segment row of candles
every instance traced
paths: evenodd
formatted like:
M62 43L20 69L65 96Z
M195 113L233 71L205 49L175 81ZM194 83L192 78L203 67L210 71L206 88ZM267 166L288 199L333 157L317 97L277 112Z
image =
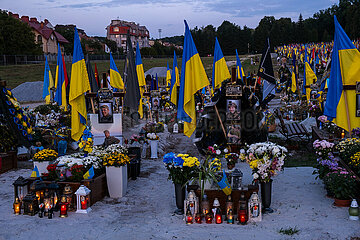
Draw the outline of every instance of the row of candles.
M54 212L60 212L59 217L68 217L68 211L74 210L73 197L73 192L70 185L66 184L63 191L59 191L59 185L54 182L47 185L43 182L39 180L34 181L30 186L29 180L22 177L20 177L13 183L14 187L15 202L13 203L14 215L20 215L23 208L23 214L33 216L37 214L42 219L45 215L50 219L54 216ZM74 194L76 195L76 205L77 213L87 213L91 211L90 204L90 190L82 184ZM60 202L57 197L61 195Z
M190 191L184 205L185 219L186 224L191 224L196 223L200 224L204 221L208 224L214 223L219 224L223 223L223 218L219 201L216 197L213 202L213 207L211 210L207 196L205 194L201 202L201 213L199 210L198 199L193 191ZM258 222L262 220L261 209L261 204L258 195L255 191L250 198L248 203L246 199L244 192L242 192L239 199L237 209L237 220L239 224L245 225L249 221L254 222ZM234 211L233 202L230 194L226 201L226 211L224 221L228 224L235 224L236 218Z

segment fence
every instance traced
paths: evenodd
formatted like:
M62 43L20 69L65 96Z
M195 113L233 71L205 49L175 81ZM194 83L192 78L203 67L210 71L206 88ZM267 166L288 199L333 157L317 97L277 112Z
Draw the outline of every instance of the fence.
M44 63L45 59L45 56L47 56L50 63L56 63L57 59L57 54L50 54L46 55L0 55L0 65L11 65L32 64L39 64ZM110 59L110 55L89 55L85 56L87 57L92 61L109 61ZM142 56L143 59L150 58L173 58L173 56ZM114 54L113 56L114 60L124 60L127 56L123 55ZM72 62L72 55L64 55L64 58L65 62Z

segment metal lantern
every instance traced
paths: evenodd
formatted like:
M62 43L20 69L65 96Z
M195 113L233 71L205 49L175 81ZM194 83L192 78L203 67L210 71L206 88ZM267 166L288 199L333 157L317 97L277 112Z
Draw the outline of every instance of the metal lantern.
M255 191L251 196L249 201L248 204L248 212L249 218L248 216L249 222L258 222L262 221L261 202L260 202L258 194Z
M248 219L247 208L247 202L245 198L245 194L242 192L240 196L238 207L238 220L240 224L245 225Z
M222 223L222 216L220 206L220 204L217 198L215 198L213 203L213 207L214 207L212 210L214 215L215 223L218 224Z
M353 199L351 203L351 206L349 208L349 219L351 220L358 221L359 219L359 207L357 202L356 199Z
M38 205L42 203L44 198L44 191L46 188L46 186L43 181L37 180L33 182L30 187L30 191L34 193L36 196L38 201Z
M64 218L68 216L67 211L68 213L68 204L66 196L62 196L61 199L61 201L59 205L60 205L60 217Z
M225 215L227 220L228 218L228 217L230 210L232 213L233 208L233 204L232 200L231 195L228 195L226 202L226 211Z
M204 194L204 196L201 202L201 209L203 216L205 216L209 213L210 209L210 205L206 194Z
M16 197L14 202L13 205L14 213L15 215L19 215L21 212L21 203L18 197Z
M199 202L197 197L196 196L194 191L192 190L191 190L187 197L187 198L184 202L184 213L188 214L188 210L190 210L192 217L195 218L195 214L198 213L198 208Z
M44 193L44 200L43 202L45 206L44 205L45 214L43 215L47 216L49 211L53 206L54 202L53 201L53 197L52 199L51 194L49 190L47 188Z
M18 198L20 202L21 201L22 201L25 196L27 195L29 188L29 181L21 176L16 179L13 184L14 186L14 197L15 199Z
M75 193L76 194L77 204L77 209L76 213L88 213L92 210L90 207L90 194L91 190L86 187L87 186L81 185Z
M173 127L173 133L178 133L179 132L179 128L177 123L175 123Z
M64 196L66 197L66 201L68 204L68 210L74 209L73 208L73 192L71 186L68 184L66 184L64 188L63 195Z
M227 223L230 224L234 224L234 220L233 209L230 209L227 213Z
M231 182L232 186L231 186L233 190L237 190L237 189L241 190L242 188L242 180L243 174L240 170L236 169L231 173Z
M59 188L60 190L60 186L55 182L51 182L47 187L48 191L49 189L50 196L52 200L52 208L54 211L58 211L58 203L60 199L59 199L61 194L60 193Z
M33 193L28 193L23 199L24 211L23 215L28 215L33 216L37 213L39 209L38 200L37 196Z

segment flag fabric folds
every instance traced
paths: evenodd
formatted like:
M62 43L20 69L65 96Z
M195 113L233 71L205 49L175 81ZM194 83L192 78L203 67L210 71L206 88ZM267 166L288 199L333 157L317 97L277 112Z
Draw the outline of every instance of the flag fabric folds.
M230 195L232 191L231 185L230 185L226 175L225 172L225 170L223 170L223 176L220 182L218 182L218 184L221 190L223 190L223 191L226 195Z
M231 78L226 62L219 43L217 37L215 39L214 58L213 62L212 81L212 85L213 89L217 89L217 88L221 87L221 83L225 80Z
M90 85L86 68L84 57L79 38L78 32L76 26L74 29L74 45L72 66L71 75L69 97L69 102L71 106L71 136L75 141L79 140L85 128L87 120L87 114L85 100L85 92L90 91Z
M143 119L143 107L142 100L143 94L145 91L146 84L143 66L142 62L141 55L139 47L139 43L137 41L136 53L136 57L135 61L136 69L137 76L140 90L140 100L138 110L141 119L142 117Z
M310 65L308 61L307 54L306 46L305 48L305 54L304 73L303 90L303 94L306 95L306 98L308 102L310 101L310 97L311 91L310 85L316 82L317 78Z
M110 83L111 87L119 89L124 89L124 84L121 76L117 68L114 60L110 51Z
M55 96L54 100L58 105L63 107L66 112L67 110L67 106L66 87L67 85L65 79L65 73L62 54L60 46L58 43L58 48L57 63L56 72L55 83L56 89Z
M32 172L30 177L40 177L39 171L37 167L38 166L35 166Z
M94 173L94 168L92 165L91 167L83 176L84 179L92 179L93 178L95 174Z
M263 88L263 97L262 101L263 103L267 97L266 103L267 102L268 102L275 96L274 93L276 85L276 80L274 76L274 73L272 64L270 46L270 41L267 37L264 49L262 55L257 76L265 80Z
M129 33L127 35L127 59L128 63L126 71L127 75L126 80L126 90L124 98L124 106L133 109L137 112L138 110L139 102L141 98L138 79L135 62L135 58L133 50L132 44Z
M291 80L291 92L295 93L297 89L297 81L296 64L296 55L294 51L293 52L293 61L292 59L293 68Z
M241 79L242 83L245 84L245 82L243 78L245 77L244 71L242 67L242 65L240 59L238 55L238 52L236 48L236 64L237 78L240 79Z
M360 118L356 117L356 100L357 96L355 93L355 89L356 81L358 81L360 73L360 54L347 35L337 20L336 16L334 16L335 29L334 40L334 45L331 60L331 68L326 104L325 103L324 115L326 115L330 121L332 121L340 127L350 132L353 128L360 127Z
M95 67L94 72L96 81L98 86L100 87L99 77L99 73L98 72L96 63L95 62Z
M170 93L171 102L175 105L177 105L177 88L179 85L180 80L179 79L179 70L177 64L177 59L175 51L174 50L173 68L171 76L171 80Z
M178 107L177 118L184 121L184 134L189 137L191 136L196 128L196 122L195 101L194 96L196 92L204 87L210 85L204 68L189 29L188 25L185 20L185 30L183 51L182 64L180 83L180 87Z
M54 86L54 83L50 69L47 58L47 55L45 61L44 79L43 89L43 93L42 96L44 100L45 98L46 104L49 104L51 100L51 88L55 87Z
M171 80L171 72L169 68L169 64L167 61L167 65L166 80L166 87L169 88L171 83L170 84Z
M89 57L87 55L86 60L86 66L87 70L90 83L91 91L92 92L97 92L99 88L95 75L94 71L93 70L92 65L91 65Z

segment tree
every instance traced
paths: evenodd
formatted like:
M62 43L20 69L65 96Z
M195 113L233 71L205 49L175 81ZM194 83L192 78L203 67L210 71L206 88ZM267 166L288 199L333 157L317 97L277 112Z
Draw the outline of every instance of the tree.
M9 16L7 12L0 9L0 54L13 55L25 54L24 55L42 54L41 46L35 43L35 36L31 29L29 25L19 20Z

